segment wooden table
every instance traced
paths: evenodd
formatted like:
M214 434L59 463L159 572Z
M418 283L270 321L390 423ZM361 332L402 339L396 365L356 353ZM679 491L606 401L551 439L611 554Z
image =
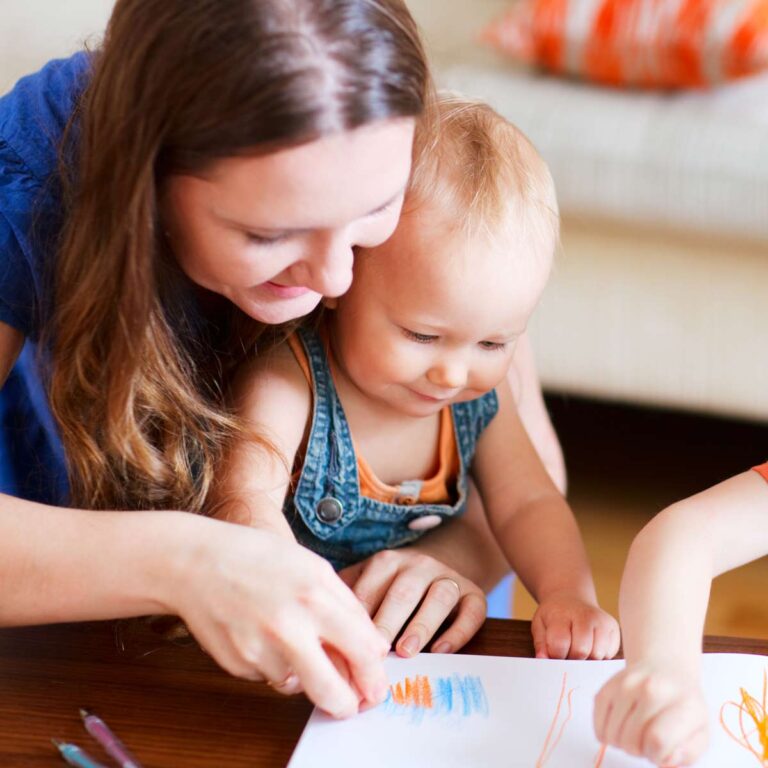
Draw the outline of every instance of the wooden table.
M264 685L235 680L222 671L195 646L180 647L166 643L145 626L130 622L117 633L114 622L0 630L0 765L9 768L64 765L49 739L71 740L107 762L100 749L84 731L78 713L80 708L90 709L107 721L148 768L193 768L200 766L267 768L286 765L312 707L303 697L285 698ZM465 651L474 654L532 656L529 622L489 620ZM707 637L705 650L768 654L768 641Z

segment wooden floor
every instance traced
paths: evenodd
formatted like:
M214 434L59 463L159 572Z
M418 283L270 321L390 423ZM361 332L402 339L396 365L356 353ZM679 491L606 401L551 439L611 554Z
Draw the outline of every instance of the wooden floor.
M580 524L592 564L601 605L617 616L618 589L625 556L633 537L656 512L673 502L768 459L768 426L660 411L614 406L558 396L548 398L549 409L564 448L569 474L569 499ZM718 578L713 586L706 628L706 633L768 638L768 557ZM515 617L530 618L536 605L519 584L515 596Z

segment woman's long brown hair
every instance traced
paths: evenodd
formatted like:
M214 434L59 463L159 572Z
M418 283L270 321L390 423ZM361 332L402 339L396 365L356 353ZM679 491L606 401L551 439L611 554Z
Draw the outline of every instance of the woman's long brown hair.
M72 504L93 509L180 509L202 512L212 480L229 441L244 429L224 406L227 372L260 333L256 321L243 322L232 308L207 319L213 335L184 320L190 291L169 252L158 216L158 201L165 178L175 173L200 173L215 159L296 145L382 119L420 115L429 91L428 71L416 28L402 0L117 0L102 47L92 55L92 75L61 146L65 215L53 280L53 311L46 336L50 354L49 393L68 459ZM236 328L249 328L248 338Z

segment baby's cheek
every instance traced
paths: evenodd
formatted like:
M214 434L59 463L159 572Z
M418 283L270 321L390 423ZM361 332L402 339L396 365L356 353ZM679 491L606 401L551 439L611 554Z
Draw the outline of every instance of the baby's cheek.
M479 373L476 379L474 388L485 393L499 386L506 379L510 367L511 359L498 361L500 362L493 365L488 369Z

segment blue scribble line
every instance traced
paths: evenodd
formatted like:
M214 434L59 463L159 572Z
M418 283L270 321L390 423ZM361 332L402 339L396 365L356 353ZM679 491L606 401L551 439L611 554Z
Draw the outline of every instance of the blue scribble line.
M391 687L384 702L378 708L386 714L405 716L415 723L421 723L424 718L462 719L474 716L488 717L489 713L489 704L480 676L460 676L456 674L449 677L441 677L434 679L422 677L410 679ZM404 684L406 693L402 694Z

